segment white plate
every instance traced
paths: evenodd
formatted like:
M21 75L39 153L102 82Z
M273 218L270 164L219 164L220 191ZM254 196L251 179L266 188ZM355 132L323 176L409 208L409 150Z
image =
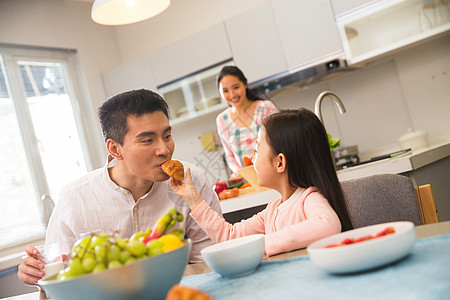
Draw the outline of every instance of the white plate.
M404 257L410 253L416 238L413 222L391 222L364 227L333 235L314 242L307 247L307 251L312 262L320 268L331 273L347 273L364 271L385 265L391 263ZM357 243L337 247L325 248L324 247L331 244L339 244L346 238L351 238L355 239L369 235L375 236L379 232L390 226L395 229L395 233Z

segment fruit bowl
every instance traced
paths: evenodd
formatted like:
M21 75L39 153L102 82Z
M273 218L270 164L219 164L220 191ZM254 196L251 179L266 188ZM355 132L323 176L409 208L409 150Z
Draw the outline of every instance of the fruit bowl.
M348 273L359 272L379 267L397 261L409 254L415 242L416 237L413 222L393 222L367 226L337 234L324 238L310 244L307 248L308 255L313 263L320 268L331 273ZM389 227L392 227L396 232L378 237L376 236ZM362 241L348 244L342 245L343 242L351 239ZM374 237L370 239L365 238L369 236Z
M134 299L164 299L167 293L172 286L180 282L185 270L189 257L191 249L191 240L185 240L183 246L172 251L140 260L136 260L135 262L112 269L105 270L98 273L93 273L67 279L63 281L51 280L40 280L38 283L48 296L54 299L74 300L85 299L111 300Z
M265 251L264 234L255 234L234 239L219 243L205 248L200 251L207 265L214 271L225 277L229 277L231 278L243 276L254 272L261 262Z

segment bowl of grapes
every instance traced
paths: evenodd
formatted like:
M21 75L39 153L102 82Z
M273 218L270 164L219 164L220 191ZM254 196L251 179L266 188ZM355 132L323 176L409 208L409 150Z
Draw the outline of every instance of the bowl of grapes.
M183 215L174 209L170 209L168 213L159 219L154 228L136 232L131 237L125 238L109 233L93 233L77 241L73 246L72 251L65 268L56 275L39 281L38 284L51 299L62 299L66 300L77 299L107 299L111 300L134 299L165 299L167 293L173 285L179 283L184 273L189 257L191 249L191 241L185 238L181 228L171 229L175 224L183 220Z

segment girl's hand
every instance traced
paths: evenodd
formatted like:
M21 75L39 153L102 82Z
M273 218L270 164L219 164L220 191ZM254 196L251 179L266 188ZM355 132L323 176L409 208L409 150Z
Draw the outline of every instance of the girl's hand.
M170 180L170 184L172 189L177 195L185 200L191 209L191 210L195 210L195 208L199 205L202 200L201 196L199 195L193 182L191 177L190 168L186 169L186 178L184 182L176 180L172 178Z

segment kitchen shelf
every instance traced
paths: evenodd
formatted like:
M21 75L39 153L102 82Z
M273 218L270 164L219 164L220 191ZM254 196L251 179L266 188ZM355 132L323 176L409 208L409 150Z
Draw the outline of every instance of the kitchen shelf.
M216 77L224 65L234 65L233 60L228 60L210 67L166 84L158 86L158 91L167 102L171 113L171 125L183 123L189 120L197 118L226 108L227 104L221 100L220 95L216 86Z
M349 64L358 64L405 47L450 31L450 0L383 0L381 1L373 1L357 10L353 10L349 13L337 16L336 20L345 53Z

